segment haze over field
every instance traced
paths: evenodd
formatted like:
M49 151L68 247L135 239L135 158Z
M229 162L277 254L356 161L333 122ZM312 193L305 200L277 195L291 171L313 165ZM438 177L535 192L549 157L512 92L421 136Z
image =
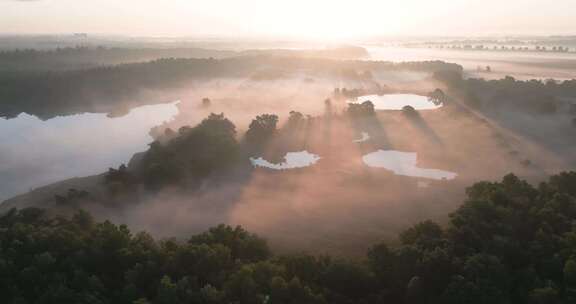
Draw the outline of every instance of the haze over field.
M572 0L405 0L401 1L249 0L241 1L151 0L0 0L0 303L15 304L383 304L576 304L576 2Z

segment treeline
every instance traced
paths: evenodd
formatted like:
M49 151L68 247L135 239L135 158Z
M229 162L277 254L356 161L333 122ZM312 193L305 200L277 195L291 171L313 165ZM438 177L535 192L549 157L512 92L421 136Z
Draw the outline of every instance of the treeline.
M214 58L218 59L239 56L317 57L335 59L358 59L370 57L368 51L361 47L347 46L334 48L301 50L287 49L262 49L238 51L197 48L130 48L108 47L98 46L100 47L66 47L49 50L21 49L0 51L0 72L13 71L58 71L93 68L100 66L105 66L148 61L166 58Z
M427 303L503 304L512 303L559 304L576 302L576 172L567 172L555 176L535 187L513 175L508 175L500 182L480 182L467 189L467 199L461 207L450 215L450 222L444 227L429 221L420 223L399 234L400 245L392 247L383 243L374 245L363 259L350 259L304 254L274 255L263 239L240 228L221 225L185 240L167 239L157 240L145 232L134 233L125 226L107 222L96 223L88 213L81 211L70 217L53 216L41 209L12 210L0 217L0 293L3 303L233 303Z
M483 108L488 110L503 106L510 106L530 112L542 114L553 114L562 110L562 106L564 105L565 111L570 110L570 105L564 104L560 99L564 97L572 98L576 97L576 79L567 80L561 81L549 80L544 81L535 79L525 81L516 79L510 76L496 80L489 80L474 78L464 79L461 74L451 72L442 71L434 74L434 78L447 84L454 94L460 96L471 105L479 109Z
M231 74L220 61L208 59L160 59L152 62L120 65L83 70L60 72L30 73L10 73L0 75L0 116L7 117L14 117L24 112L46 119L59 115L73 114L84 112L111 112L127 107L122 103L128 100L135 99L134 103L147 104L139 95L143 90L166 90L177 87L182 81L202 78L206 79L221 75Z
M477 51L484 51L523 52L545 52L562 53L566 53L571 52L570 48L561 46L549 46L551 47L543 46L515 46L495 45L473 44L428 44L424 46L428 48L445 49L454 50Z
M127 63L149 61L164 58L222 58L226 57L237 56L238 52L197 48L119 48L97 47L67 47L50 50L21 49L6 51L0 51L0 71L57 71L92 68L107 65L114 65Z
M348 61L313 58L262 56L250 56L221 59L161 59L149 62L117 65L84 70L41 72L18 72L0 73L0 117L14 117L23 112L29 113L45 119L58 115L74 114L81 112L102 112L109 113L127 106L121 103L129 100L134 105L158 102L158 100L151 101L140 95L143 92L159 92L167 100L179 98L170 90L182 87L190 82L217 78L234 77L251 78L255 80L277 79L292 76L300 72L344 79L365 79L367 71L377 72L383 70L453 71L460 74L463 69L459 66L438 61L397 63L362 61Z

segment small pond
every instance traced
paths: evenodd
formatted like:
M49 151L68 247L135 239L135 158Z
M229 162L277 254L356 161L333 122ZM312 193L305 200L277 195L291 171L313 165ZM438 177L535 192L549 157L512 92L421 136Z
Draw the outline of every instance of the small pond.
M388 169L399 175L418 177L440 180L447 179L454 179L457 175L456 173L452 172L435 169L431 169L419 168L417 165L417 153L413 152L404 152L392 150L378 150L378 151L364 155L363 158L363 162L367 165L371 167Z
M302 168L314 165L320 158L319 156L308 152L309 151L302 151L298 152L288 152L284 157L284 162L278 163L272 163L266 160L261 157L257 158L250 158L252 165L256 167L262 167L275 170L284 170L291 169Z

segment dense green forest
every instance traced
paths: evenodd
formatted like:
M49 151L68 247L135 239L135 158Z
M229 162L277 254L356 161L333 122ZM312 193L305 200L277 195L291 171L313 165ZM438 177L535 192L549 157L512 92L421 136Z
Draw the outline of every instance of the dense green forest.
M400 234L398 245L376 244L368 251L365 258L356 260L306 254L274 255L263 239L238 227L221 225L187 239L155 239L146 232L132 232L125 226L107 222L96 223L88 213L81 211L70 217L54 216L41 209L12 210L0 217L0 293L3 303L426 303L574 303L576 298L576 171L553 176L536 187L512 175L507 175L499 182L481 182L467 188L467 198L461 207L451 214L449 222L443 225L428 221L417 224Z

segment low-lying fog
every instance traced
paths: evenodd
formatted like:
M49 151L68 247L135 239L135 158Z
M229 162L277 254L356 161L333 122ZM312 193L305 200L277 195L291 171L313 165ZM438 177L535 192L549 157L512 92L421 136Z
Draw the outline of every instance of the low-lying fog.
M279 115L281 129L292 110L308 116L309 125L298 137L297 149L287 149L287 144L280 138L272 142L263 153L244 160L249 168L248 173L234 173L217 182L206 182L196 193L183 193L175 189L165 189L159 194L143 198L140 203L126 206L121 212L104 206L90 206L96 215L129 225L135 229L145 229L159 236L186 236L219 223L238 224L269 239L275 250L304 250L348 254L361 254L371 244L383 237L393 241L397 233L417 221L428 219L445 220L447 214L462 202L465 188L475 181L497 179L510 172L534 180L567 167L568 156L554 154L545 146L524 136L515 129L474 111L463 111L458 100L453 104L420 111L413 117L399 110L377 110L374 119L353 121L345 114L349 100L333 98L334 88L342 87L371 89L368 85L302 74L273 80L236 79L232 78L193 83L177 93L179 98L178 113L173 119L153 129L152 135L163 134L166 127L176 131L183 126L194 126L211 113L223 113L236 125L240 141L254 116L266 113ZM130 152L118 148L109 158L92 152L89 166L70 163L76 158L60 153L61 159L43 161L57 164L60 160L70 167L90 168L90 174L96 161L106 158L107 162L97 168L100 173L122 160L127 164L131 153L144 150L149 138L141 130L170 118L176 111L169 105L163 105L161 114L153 107L154 121L146 119L146 125L139 119L129 119L136 111L123 118L107 119L101 116L97 127L81 134L71 125L65 138L73 143L81 143L90 146L80 146L97 152L116 146L129 147ZM438 83L401 77L397 75L374 73L375 81L386 84L389 91L408 92L422 96L438 87ZM57 189L64 191L71 187L82 187L72 182ZM125 120L125 125L107 128L107 124ZM130 125L127 134L114 134ZM26 168L25 164L20 163L13 168ZM209 104L203 104L203 98L210 98ZM330 108L324 101L331 97ZM553 117L543 119L555 123Z
M448 212L459 205L464 195L464 189L474 181L499 178L504 174L511 172L530 177L543 175L563 167L552 155L530 141L525 141L478 116L462 114L452 107L445 106L434 110L420 111L420 119L409 118L400 111L377 111L378 124L359 128L343 118L324 119L306 135L304 160L306 167L290 170L274 170L256 167L248 179L218 187L213 191L209 186L192 199L165 194L138 207L121 220L139 228L152 230L163 236L186 234L191 229L205 228L218 222L238 224L269 238L277 250L308 250L349 254L361 253L366 246L384 236L392 240L397 232L416 221L430 218L443 220ZM263 113L278 113L283 124L291 109L314 115L324 115L324 100L329 94L332 85L316 81L315 83L278 82L246 83L239 87L221 83L215 88L195 89L195 94L185 98L180 106L181 112L175 120L165 126L176 128L185 124L198 122L210 112L223 112L235 122L242 133L255 115ZM286 159L274 161L262 155L252 161L257 165L276 168L299 167L304 163L294 164L293 154L284 154ZM342 113L347 105L347 101L333 101L333 111ZM272 154L301 151L284 151L275 144L270 147ZM203 109L201 101L205 96L211 99L211 106ZM382 155L381 151L397 150L394 155ZM529 159L531 166L522 162Z
M422 48L412 48L389 46L377 46L371 45L366 47L372 60L397 61L415 61L436 60L457 63L463 66L468 74L473 77L481 77L489 79L500 79L507 75L513 76L518 79L570 79L574 77L574 70L576 66L576 53L545 53L502 51L475 51ZM484 71L486 65L492 67L490 72Z

